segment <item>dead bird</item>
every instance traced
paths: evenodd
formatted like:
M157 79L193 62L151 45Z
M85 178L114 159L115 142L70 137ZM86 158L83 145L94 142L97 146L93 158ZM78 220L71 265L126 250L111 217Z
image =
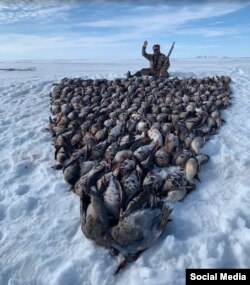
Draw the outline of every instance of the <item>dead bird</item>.
M200 170L200 167L209 161L209 155L203 154L199 154L195 156L195 158L197 161L199 168Z
M76 181L77 181L79 177L80 169L79 162L77 160L73 160L64 168L63 172L65 181L72 185L74 185Z
M80 199L80 215L81 227L82 231L86 238L90 239L94 241L99 245L107 247L111 244L108 238L108 233L110 229L108 216L108 212L100 198L96 195L92 193L88 195L86 194L82 195Z
M168 191L166 196L165 201L173 203L183 200L186 195L191 191L195 189L195 184L190 184L185 186L175 187L171 189Z
M135 140L135 138L133 134L128 134L128 135L121 137L121 139L119 141L119 146L118 151L126 150L130 148L134 142Z
M171 154L167 151L165 147L162 147L160 148L156 151L154 155L155 157L155 162L158 167L166 167L169 163L171 159Z
M148 145L144 145L140 147L135 150L133 155L137 158L135 159L137 159L142 162L144 160L148 157L151 152L153 152L156 147L157 146L150 144L146 144Z
M165 137L165 147L168 153L172 153L176 148L179 144L179 139L177 135L176 137L176 135L172 133L168 133Z
M105 153L105 152L109 145L108 142L104 141L105 142L101 142L93 146L91 150L90 159L92 160L96 160L102 158Z
M93 161L85 161L81 163L80 164L80 168L79 177L83 176L84 175L87 173L96 166L97 166L98 162L97 160Z
M152 172L148 172L148 173L143 181L143 189L152 193L157 193L162 190L161 189L164 183L164 178L163 180L162 176L157 173Z
M191 157L192 158L189 158L184 167L184 169L187 179L191 185L192 184L194 183L194 178L196 178L200 183L200 180L198 176L198 168L199 166L197 160L195 158Z
M153 141L147 136L147 133L144 137L136 139L133 143L130 148L131 151L134 152L140 147L147 145L151 142Z
M120 215L120 211L122 207L123 197L123 191L121 186L119 182L114 175L111 175L109 180L109 184L106 190L103 194L103 201L104 205L108 211L114 218L116 220L118 220Z
M102 175L110 170L110 166L106 161L102 161L94 167L88 172L84 175L79 178L75 184L73 190L77 195L81 197L84 193L86 194L89 188L89 184L91 180L97 181L101 175Z
M192 141L190 147L191 150L196 154L198 154L199 150L204 146L205 142L204 138L200 137L195 137Z
M121 162L114 165L113 170L114 175L119 179L121 179L125 176L130 174L135 168L136 167L136 163L134 159L125 159L125 160Z
M173 161L176 166L184 166L184 165L189 158L192 157L193 153L189 150L185 148L179 147L178 149L177 147L175 154L173 156Z
M148 131L149 129L149 123L145 121L141 121L136 125L136 129L139 133L143 133Z
M119 221L118 225L113 227L111 230L111 235L115 242L120 245L122 249L119 254L120 254L120 260L122 259L116 270L115 274L117 274L120 270L126 266L127 262L131 262L138 258L139 254L153 245L158 239L161 235L165 228L168 222L172 209L165 207L161 208L163 209L158 208L154 209L149 208L136 211L127 216L123 219Z
M107 141L110 143L115 142L118 138L123 132L124 131L124 127L122 123L120 123L118 124L109 131L111 132L109 132Z
M141 186L139 178L137 173L134 169L132 172L121 178L121 184L124 194L125 197L124 202L124 207L125 209L127 205L130 200L134 195L140 191L141 191Z
M104 157L107 160L108 164L112 165L111 164L115 156L118 151L119 146L118 142L113 142L111 145L110 144L106 150Z
M185 174L183 171L175 171L177 172L170 173L167 177L164 182L164 184L162 188L160 193L159 194L160 196L164 196L167 195L168 191L172 190L172 189L181 187L186 186L189 184Z
M122 163L123 161L127 159L131 159L133 156L133 152L130 150L121 150L123 151L119 151L116 153L114 158L113 161L114 164L118 163Z
M148 131L147 133L149 137L152 141L153 144L158 146L162 146L163 144L163 138L161 133L157 128L151 127Z

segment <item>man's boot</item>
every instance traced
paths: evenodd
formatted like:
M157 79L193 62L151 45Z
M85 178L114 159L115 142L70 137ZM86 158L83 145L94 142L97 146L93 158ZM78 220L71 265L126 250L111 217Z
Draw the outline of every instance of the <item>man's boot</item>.
M126 75L127 77L127 79L132 77L131 73L130 72L129 70Z

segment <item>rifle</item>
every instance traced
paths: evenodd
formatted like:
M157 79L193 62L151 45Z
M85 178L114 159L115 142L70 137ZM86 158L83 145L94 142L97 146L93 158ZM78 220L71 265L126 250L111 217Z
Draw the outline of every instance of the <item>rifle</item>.
M169 58L174 48L174 46L175 42L174 41L168 53L167 58Z
M160 72L160 75L165 76L169 73L167 71L170 66L170 63L169 58L173 50L175 42L174 41L169 51L165 61L162 68Z

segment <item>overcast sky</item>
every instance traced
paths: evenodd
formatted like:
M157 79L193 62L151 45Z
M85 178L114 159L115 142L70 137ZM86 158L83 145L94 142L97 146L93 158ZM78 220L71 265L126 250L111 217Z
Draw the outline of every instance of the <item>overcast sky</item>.
M141 57L141 47L145 39L149 40L148 52L152 52L152 45L158 42L161 46L162 52L166 53L174 40L176 44L172 56L177 58L194 57L201 55L242 57L250 55L250 0L232 1L221 0L213 1L166 1L107 1L103 0L95 1L23 0L18 1L12 0L0 0L0 60L11 59L17 60L26 59L133 59Z

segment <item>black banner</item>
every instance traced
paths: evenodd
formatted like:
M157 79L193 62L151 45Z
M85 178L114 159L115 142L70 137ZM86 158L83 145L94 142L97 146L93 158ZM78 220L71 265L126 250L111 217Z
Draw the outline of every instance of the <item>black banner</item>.
M238 285L245 284L250 284L250 269L186 269L186 285L190 285L195 284L193 285L206 284L215 284L215 282L219 282L219 284L240 284Z

